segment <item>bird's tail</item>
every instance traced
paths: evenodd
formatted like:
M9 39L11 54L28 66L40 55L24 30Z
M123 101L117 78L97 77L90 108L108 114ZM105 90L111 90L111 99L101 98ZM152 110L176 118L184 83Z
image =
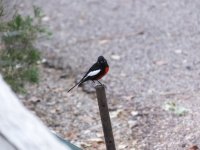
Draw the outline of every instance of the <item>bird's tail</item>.
M74 88L77 86L78 86L82 83L82 79L81 81L77 83L67 91L69 92Z

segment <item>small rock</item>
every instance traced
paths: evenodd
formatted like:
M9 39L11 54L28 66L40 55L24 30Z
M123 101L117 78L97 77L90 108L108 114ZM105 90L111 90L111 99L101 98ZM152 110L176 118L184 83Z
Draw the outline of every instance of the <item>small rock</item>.
M128 96L123 96L123 99L127 100L128 101L129 101L135 98L137 96L133 95L126 95Z
M105 44L106 44L111 40L103 39L99 41L99 43L100 45Z
M139 115L139 112L137 111L132 111L131 114L134 118L135 117Z
M122 111L123 110L119 109L118 110L110 112L110 116L111 118L115 118L119 116L120 113L122 113Z
M80 146L86 148L87 147L91 147L93 145L85 142L80 142L79 145L82 145Z
M40 101L41 100L36 97L32 97L31 96L30 101L34 103L39 103Z
M129 120L128 122L129 128L133 128L137 126L138 124L138 122L133 120Z
M91 130L85 130L84 133L85 134L91 133Z
M188 62L187 59L185 59L181 62L185 64Z
M154 64L160 66L168 64L167 63L167 61L162 60L158 60L153 62Z
M116 60L120 60L121 57L119 55L115 54L113 54L112 56L111 54L111 59Z
M103 143L105 141L101 138L92 138L87 141L99 143Z
M182 50L180 49L178 49L174 51L176 54L181 54L182 52Z
M120 73L120 76L123 77L127 77L127 74L123 73Z
M96 133L96 136L99 138L103 138L104 137L103 133Z
M44 16L42 19L42 21L46 22L50 20L51 19L47 16Z
M120 144L118 147L118 149L123 149L123 150L129 146L125 144Z

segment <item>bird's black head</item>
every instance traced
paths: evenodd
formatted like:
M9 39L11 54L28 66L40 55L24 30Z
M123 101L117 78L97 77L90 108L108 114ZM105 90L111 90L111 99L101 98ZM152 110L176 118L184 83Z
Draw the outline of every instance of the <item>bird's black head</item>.
M105 67L108 66L107 61L103 56L99 56L97 61L100 65Z
M107 63L106 59L102 56L99 56L97 62L98 60L98 63L102 64Z

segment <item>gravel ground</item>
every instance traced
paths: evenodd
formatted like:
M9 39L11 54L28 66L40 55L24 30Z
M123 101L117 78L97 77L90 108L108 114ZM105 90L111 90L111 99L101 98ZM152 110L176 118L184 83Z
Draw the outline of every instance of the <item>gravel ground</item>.
M54 36L49 40L42 40L38 42L38 46L44 51L44 55L48 62L48 66L41 66L41 82L36 86L30 86L26 87L31 91L24 97L23 95L25 105L36 113L48 126L61 134L66 138L88 150L93 149L101 150L105 148L102 142L102 131L94 91L91 82L83 88L74 89L70 94L66 92L95 61L99 55L104 55L107 59L111 68L108 76L104 78L102 82L107 85L107 92L117 149L144 150L186 150L193 145L200 145L200 115L199 111L200 67L200 44L200 30L199 26L200 16L200 1L196 0L191 2L186 0L150 0L105 0L101 1L95 0L63 0L57 1L51 0L47 1L41 0L29 1L21 0L18 7L22 13L26 14L30 12L31 5L34 4L42 7L46 15L43 19L44 23L49 26ZM183 116L179 116L175 109L187 108L187 112ZM174 108L166 112L167 103L174 103L169 106ZM67 78L61 78L64 74Z

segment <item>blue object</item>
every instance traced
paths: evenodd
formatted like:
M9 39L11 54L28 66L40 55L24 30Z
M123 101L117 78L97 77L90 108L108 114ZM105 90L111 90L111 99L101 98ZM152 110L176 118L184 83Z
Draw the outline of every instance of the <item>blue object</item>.
M54 132L51 133L62 143L68 147L69 147L73 150L82 150L82 149L74 145L68 141L58 135Z

